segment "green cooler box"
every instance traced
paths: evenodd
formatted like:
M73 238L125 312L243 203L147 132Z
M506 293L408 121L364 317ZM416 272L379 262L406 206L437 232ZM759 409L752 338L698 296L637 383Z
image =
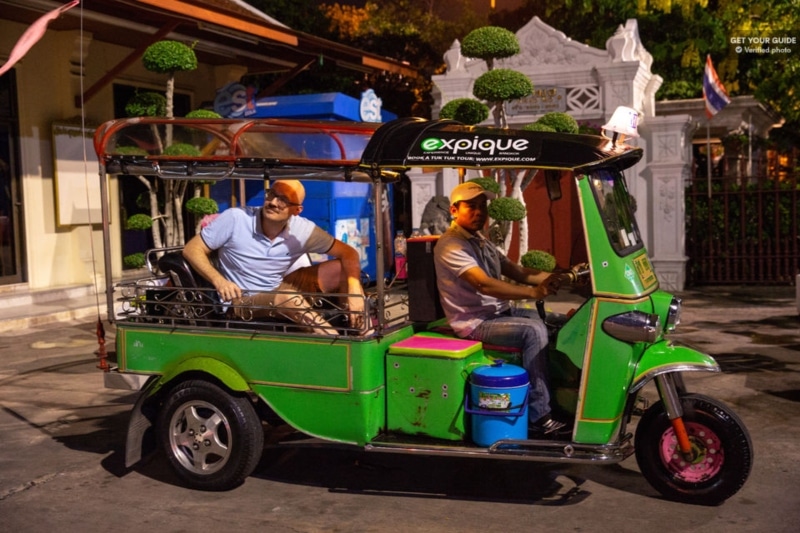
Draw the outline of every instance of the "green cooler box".
M484 355L481 342L431 333L420 333L390 346L387 357L388 421L388 430L450 440L463 440L465 436L464 396L466 391L469 374L477 367L493 364L491 360Z

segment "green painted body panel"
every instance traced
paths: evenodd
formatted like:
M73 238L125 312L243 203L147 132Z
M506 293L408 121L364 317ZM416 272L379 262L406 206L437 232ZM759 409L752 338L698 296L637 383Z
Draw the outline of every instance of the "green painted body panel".
M204 330L184 331L156 328L120 326L117 332L117 352L120 371L147 374L160 374L164 383L188 371L196 370L214 375L233 390L253 390L284 420L298 429L312 435L343 442L364 443L376 435L385 425L386 416L385 383L385 356L391 344L409 337L414 331L408 326L383 337L360 340L322 339L313 337L257 335L231 330Z
M580 310L586 314L586 319L575 326L589 332L583 353L581 384L577 400L575 441L583 443L608 443L619 431L631 381L633 376L636 364L644 348L643 344L632 344L615 339L604 332L602 328L603 321L610 316L636 309L646 312L652 312L649 298L632 301L602 298L592 298ZM572 357L577 357L577 353L572 353Z
M387 354L387 401L388 409L387 430L414 435L422 435L449 440L465 440L467 432L467 419L463 405L470 373L477 367L491 365L493 361L480 349L472 352L454 353L449 356L426 354ZM475 341L459 341L468 344Z

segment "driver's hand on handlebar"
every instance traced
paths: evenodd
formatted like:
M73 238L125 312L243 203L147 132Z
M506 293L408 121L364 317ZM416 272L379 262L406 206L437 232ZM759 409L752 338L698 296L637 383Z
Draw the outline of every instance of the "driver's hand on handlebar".
M223 302L227 302L232 300L235 298L241 298L242 294L242 290L238 285L231 281L226 279L223 279L214 286Z
M560 288L562 282L561 275L557 274L552 274L539 284L535 287L544 293L538 298L542 298L548 295L556 294Z

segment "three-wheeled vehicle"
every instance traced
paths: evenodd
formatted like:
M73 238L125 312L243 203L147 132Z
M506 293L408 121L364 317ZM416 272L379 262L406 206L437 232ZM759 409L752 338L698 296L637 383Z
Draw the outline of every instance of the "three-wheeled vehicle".
M606 464L621 462L634 453L642 474L665 498L697 504L717 505L739 491L750 473L753 453L749 434L739 418L719 400L686 391L682 372L719 372L712 357L671 343L666 336L678 326L681 300L661 290L637 226L622 171L640 160L642 151L602 136L574 135L466 126L456 122L401 119L383 125L282 120L202 120L132 119L107 122L97 130L95 141L103 190L109 173L125 180L138 175L158 176L166 180L332 180L370 183L370 201L378 213L386 208L385 188L413 167L452 167L468 175L492 169L544 169L551 201L563 191L575 191L586 252L585 299L569 316L545 316L551 335L549 358L554 407L575 416L572 433L562 440L534 440L518 433L515 406L507 404L485 408L472 402L476 372L504 360L512 369L520 356L513 351L454 336L437 310L436 285L430 255L435 238L415 247L420 255L409 258L408 280L390 276L385 257L390 244L384 216L375 216L375 279L364 279L364 329L351 328L345 295L309 294L306 299L336 327L339 335L321 335L283 318L279 307L265 320L231 320L214 290L188 266L178 250L148 250L148 275L107 286L109 317L116 324L116 352L105 374L108 387L142 390L128 427L126 463L130 467L142 458L145 440L153 439L189 488L224 491L242 483L258 465L264 444L264 424L287 424L311 441L350 445L366 451L495 459ZM197 145L201 157L166 156L160 148L167 129L174 140ZM487 430L476 440L477 422L504 420L515 431ZM111 272L108 204L103 205L106 272ZM640 400L643 387L653 381L660 400L649 406ZM504 396L502 390L488 390L490 396ZM629 427L636 414L635 437Z

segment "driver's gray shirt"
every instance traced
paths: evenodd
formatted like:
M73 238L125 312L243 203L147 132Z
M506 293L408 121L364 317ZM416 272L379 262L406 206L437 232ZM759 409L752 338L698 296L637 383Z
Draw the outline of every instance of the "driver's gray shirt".
M468 282L460 278L461 274L474 267L479 267L491 277L500 279L503 263L509 260L499 249L481 234L474 235L453 223L449 229L440 237L434 249L434 261L441 303L449 324L459 337L466 337L483 321L509 310L510 306L508 301L483 294L474 289Z

